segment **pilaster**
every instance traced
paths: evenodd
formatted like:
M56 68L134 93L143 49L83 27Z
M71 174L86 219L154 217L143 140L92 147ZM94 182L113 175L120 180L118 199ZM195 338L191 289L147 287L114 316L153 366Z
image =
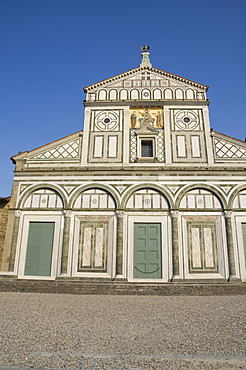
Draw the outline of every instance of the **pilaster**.
M124 109L124 113L123 130L124 130L123 135L123 144L122 142L123 150L123 163L124 165L128 165L129 163L129 131L130 113L130 109L129 107L125 107Z
M167 165L170 165L172 162L171 144L170 127L169 111L169 107L165 106L163 107L164 115L164 134L165 146L164 144L165 152L165 161Z
M210 165L214 164L214 157L212 143L212 139L210 134L210 130L209 113L208 106L204 106L203 108L204 120L204 131L206 140L207 156L208 160L208 164Z
M16 218L15 214L15 210L11 209L13 210L9 210L7 228L4 245L3 250L2 258L2 262L1 269L0 267L1 272L6 272L10 271L10 256L14 254L13 253L16 247L13 250L13 245L12 243L14 239L14 235L18 229L19 225L20 217Z
M70 229L71 211L69 210L64 210L64 220L63 239L62 249L61 268L61 274L65 274L67 273L68 265L68 255L70 236Z
M123 224L124 214L125 212L121 210L117 210L119 211L116 211L117 223L117 236L116 255L116 275L122 275L123 271Z
M171 218L172 222L172 250L173 270L173 276L176 276L180 274L179 261L179 252L178 233L178 218L179 212L176 210L171 210L170 213Z
M231 218L233 217L233 212L231 211L224 211L225 221L226 230L227 242L229 265L229 276L234 275L236 274L235 263L234 250L233 241L232 222Z
M82 149L81 160L83 165L87 164L88 160L87 158L88 158L89 141L90 123L90 109L86 107L85 109L84 118L84 132L82 145Z

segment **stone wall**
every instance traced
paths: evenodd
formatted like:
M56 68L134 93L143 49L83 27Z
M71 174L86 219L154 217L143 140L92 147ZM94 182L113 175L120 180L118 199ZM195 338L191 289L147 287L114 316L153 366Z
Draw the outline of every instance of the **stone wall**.
M0 198L0 267L2 263L2 261L3 249L6 231L7 226L8 214L9 207L10 203L10 197L2 197L4 198Z

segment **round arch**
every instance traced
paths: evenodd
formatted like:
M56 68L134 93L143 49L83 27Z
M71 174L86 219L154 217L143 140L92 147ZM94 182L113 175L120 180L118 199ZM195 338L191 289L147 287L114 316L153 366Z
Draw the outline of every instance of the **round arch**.
M206 190L212 193L216 196L221 205L222 210L226 209L227 207L227 202L224 196L220 190L215 187L211 185L203 184L191 184L193 185L188 185L182 188L179 193L176 200L176 208L179 209L180 205L180 203L183 197L188 191L193 190L199 189Z
M119 200L117 194L114 189L107 185L106 185L99 183L95 183L91 184L82 185L78 188L76 188L74 192L71 195L71 197L68 204L69 208L72 208L78 196L83 192L87 190L95 189L99 189L103 190L109 194L112 198L115 204L115 206L116 210L119 206Z
M20 198L17 205L17 208L22 208L24 204L24 203L27 199L34 191L43 189L52 190L58 194L61 198L63 204L63 208L66 208L67 204L67 198L62 188L57 185L45 183L41 184L38 184L32 185L24 190L23 193Z
M234 188L230 196L228 203L228 208L231 209L232 209L233 203L235 198L242 190L246 190L246 186L245 184L237 186L235 189Z
M122 199L121 204L121 209L125 209L126 207L127 202L133 193L138 190L148 189L155 190L163 195L166 199L169 206L169 209L173 209L174 205L172 200L170 197L170 195L166 192L164 188L159 185L150 183L145 183L143 184L139 184L131 186L125 193Z

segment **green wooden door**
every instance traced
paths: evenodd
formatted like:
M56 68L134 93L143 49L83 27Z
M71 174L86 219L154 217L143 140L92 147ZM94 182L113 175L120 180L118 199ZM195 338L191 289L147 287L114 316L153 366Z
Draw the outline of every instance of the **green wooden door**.
M161 223L134 223L134 278L149 279L158 279L162 278L161 245Z
M243 237L244 249L245 263L246 261L246 223L242 223L242 229Z
M29 222L29 233L27 247L25 267L24 275L35 276L51 276L51 271L52 255L53 245L54 229L55 223L53 222Z

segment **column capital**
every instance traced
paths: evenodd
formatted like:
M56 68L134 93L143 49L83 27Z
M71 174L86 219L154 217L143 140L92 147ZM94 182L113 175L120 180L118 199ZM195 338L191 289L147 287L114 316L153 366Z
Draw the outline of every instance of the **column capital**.
M72 214L72 211L70 210L63 210L63 213L65 217L70 218Z
M232 217L233 213L233 211L229 210L231 211L224 211L224 215L227 219L228 218Z
M119 210L115 212L115 214L117 218L123 218L125 214L125 211L121 210Z
M179 214L179 211L177 210L171 210L169 213L172 218L177 218Z

